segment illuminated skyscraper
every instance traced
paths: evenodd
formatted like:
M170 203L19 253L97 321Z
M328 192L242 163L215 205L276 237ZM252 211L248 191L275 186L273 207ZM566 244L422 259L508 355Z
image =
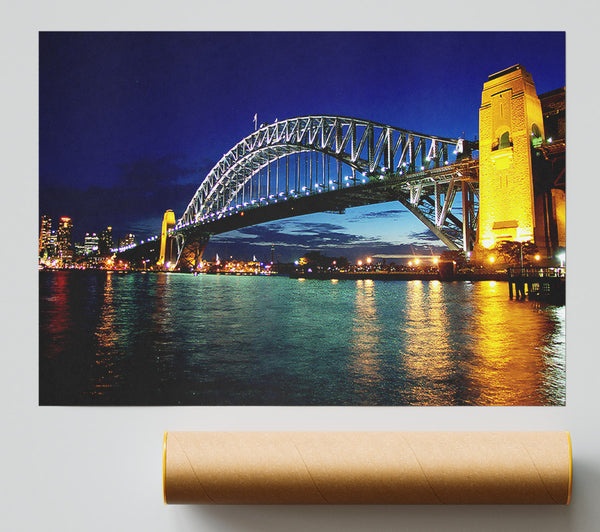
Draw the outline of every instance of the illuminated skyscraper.
M41 224L39 240L39 255L41 256L48 253L48 246L50 242L51 226L51 217L47 215L43 215L41 218Z
M73 259L72 238L73 220L68 217L61 217L59 223L57 233L57 242L60 259L67 262Z
M112 254L111 250L114 246L112 232L112 227L108 226L105 230L100 233L99 238L99 243L98 241L100 255L110 255Z
M99 239L96 233L86 233L84 243L84 251L86 255L97 253L99 249Z
M57 233L55 230L51 230L48 241L47 248L46 246L47 252L47 256L53 258L58 256Z
M73 246L74 246L75 256L80 257L84 256L85 254L85 243L75 242Z
M119 246L117 247L122 248L131 245L135 243L135 235L131 233L129 233L124 237L120 239L119 240Z

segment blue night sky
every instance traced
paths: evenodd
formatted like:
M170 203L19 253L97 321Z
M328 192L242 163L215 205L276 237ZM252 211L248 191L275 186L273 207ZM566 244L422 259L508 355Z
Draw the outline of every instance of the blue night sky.
M82 240L85 232L98 232L110 224L117 238L130 231L142 239L159 232L163 211L172 208L179 217L204 177L227 150L254 130L254 113L261 123L309 114L335 114L358 117L428 134L475 139L478 133L478 111L482 86L489 75L519 62L532 74L538 94L565 86L565 34L561 32L535 32L373 33L367 32L203 33L41 33L39 40L39 214L73 217L75 240ZM439 252L443 245L397 202L346 210L345 215L317 214L269 223L212 238L205 255L234 256L241 259L269 257L272 243L280 260L288 262L315 248L329 255L344 255L353 260L368 255L388 258Z

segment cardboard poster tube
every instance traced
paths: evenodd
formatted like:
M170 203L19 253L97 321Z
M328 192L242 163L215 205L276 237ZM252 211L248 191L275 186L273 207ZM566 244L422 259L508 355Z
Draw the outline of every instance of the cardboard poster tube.
M568 432L167 432L164 437L163 482L165 503L194 504L568 504L570 500L572 469L570 436Z

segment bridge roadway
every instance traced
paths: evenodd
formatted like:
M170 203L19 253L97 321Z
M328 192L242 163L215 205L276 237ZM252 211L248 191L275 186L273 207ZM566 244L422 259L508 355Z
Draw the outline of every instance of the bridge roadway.
M469 157L450 165L431 169L408 175L393 174L370 177L369 181L338 189L287 197L280 195L273 198L268 204L250 205L239 210L233 209L217 218L191 223L171 230L169 234L173 239L181 238L187 243L194 241L205 244L211 236L271 221L321 212L335 212L342 213L347 208L394 201L398 201L412 212L439 237L443 240L449 231L459 232L463 222L450 212L446 213L443 227L436 227L434 213L429 217L423 213L424 206L431 211L439 210L431 196L423 195L419 198L420 206L410 201L410 188L420 184L424 186L447 183L456 178L477 185L478 161ZM117 258L128 261L140 267L145 261L153 265L158 261L160 250L160 239L156 239L117 253ZM453 242L444 242L451 247Z

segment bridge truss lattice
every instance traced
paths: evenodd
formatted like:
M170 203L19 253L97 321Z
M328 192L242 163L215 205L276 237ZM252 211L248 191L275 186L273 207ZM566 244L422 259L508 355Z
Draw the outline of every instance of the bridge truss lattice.
M470 250L475 239L477 194L477 162L470 158L473 143L465 140L431 136L370 121L338 116L306 116L284 120L263 126L239 142L224 155L201 183L174 230L186 232L194 226L209 232L214 222L250 210L286 201L291 202L317 195L339 199L331 204L333 210L343 208L339 200L341 191L348 191L347 206L379 202L383 196L374 192L386 189L388 200L397 199L451 249Z

